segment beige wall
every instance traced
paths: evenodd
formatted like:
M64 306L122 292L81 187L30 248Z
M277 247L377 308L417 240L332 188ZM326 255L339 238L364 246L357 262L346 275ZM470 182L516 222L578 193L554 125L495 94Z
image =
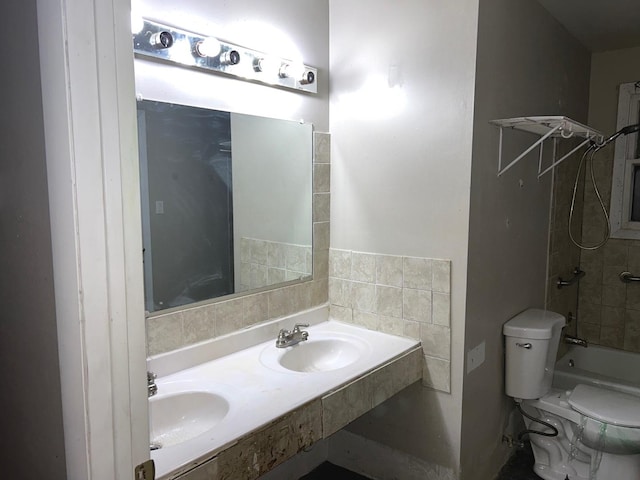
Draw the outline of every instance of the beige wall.
M0 441L0 459L4 476L8 478L39 478L64 479L66 475L61 393L54 294L47 175L45 162L43 118L37 33L36 1L11 0L3 4L6 42L2 49L3 79L0 94L3 113L0 123L0 156L2 164L0 176L0 281L0 373L3 392L0 396L0 408L4 435ZM20 41L21 38L30 38L28 42Z
M587 275L581 283L579 293L578 335L593 343L640 353L640 289L636 284L628 285L621 283L617 276L624 270L640 271L640 240L611 239L603 248L595 251L582 251L581 264ZM640 47L593 54L592 60L589 111L589 124L607 135L616 131L616 124L619 84L640 81ZM596 244L603 236L603 222L596 196L588 180L585 185L584 202L583 237L586 244ZM612 144L598 153L594 163L596 178L606 206L609 208L614 149Z
M494 119L535 115L565 115L586 122L589 72L589 54L538 3L524 0L482 0L480 4L472 174L465 342L466 351L485 343L485 362L465 376L462 409L462 479L492 479L511 452L500 442L514 404L504 393L504 355L502 325L514 315L530 307L544 307L551 183L551 175L537 179L537 155L532 154L501 177L497 178L498 131L487 122ZM505 131L505 156L513 158L534 141L534 136Z

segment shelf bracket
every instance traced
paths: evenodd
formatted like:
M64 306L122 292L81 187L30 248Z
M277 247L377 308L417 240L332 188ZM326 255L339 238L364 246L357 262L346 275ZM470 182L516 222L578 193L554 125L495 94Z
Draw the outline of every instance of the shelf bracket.
M489 122L499 127L498 172L498 176L502 175L513 167L517 163L535 149L539 147L538 172L538 179L561 163L582 148L592 142L601 143L604 137L600 132L566 117L558 116L538 116L536 117L524 117L496 120ZM503 167L503 134L505 128L529 132L541 136L537 140L513 160ZM579 145L560 158L556 158L558 139L585 138ZM543 146L545 141L552 137L554 141L551 166L543 168Z
M522 153L507 165L506 167L502 168L502 153L503 131L504 127L500 126L500 140L499 155L498 176L500 176L511 168L520 160L537 147L540 146L540 154L539 169L541 165L542 155L542 148L543 142L561 128L561 125L558 125L550 130Z
M582 148L584 146L593 141L592 138L588 138L585 140L572 150L568 153L559 159L555 160L551 165L544 170L540 172L540 166L539 169L538 178L542 177L545 174L554 168L566 159ZM554 157L555 159L555 154Z

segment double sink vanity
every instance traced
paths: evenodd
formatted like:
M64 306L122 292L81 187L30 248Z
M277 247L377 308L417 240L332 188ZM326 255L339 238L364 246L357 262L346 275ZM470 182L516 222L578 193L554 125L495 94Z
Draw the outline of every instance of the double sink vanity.
M149 398L151 455L156 467L156 479L206 479L257 478L292 456L334 433L356 418L422 377L422 357L419 341L373 331L329 319L328 307L323 306L149 358L148 369L156 375L157 392ZM291 330L295 324L309 325L290 333L288 340L278 333L284 329Z

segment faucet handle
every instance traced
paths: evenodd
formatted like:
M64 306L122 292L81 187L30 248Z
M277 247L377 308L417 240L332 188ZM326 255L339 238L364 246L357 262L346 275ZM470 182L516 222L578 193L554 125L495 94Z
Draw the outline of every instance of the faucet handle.
M300 328L302 327L305 328L309 327L309 324L295 324L293 330L294 334L296 332L300 332Z

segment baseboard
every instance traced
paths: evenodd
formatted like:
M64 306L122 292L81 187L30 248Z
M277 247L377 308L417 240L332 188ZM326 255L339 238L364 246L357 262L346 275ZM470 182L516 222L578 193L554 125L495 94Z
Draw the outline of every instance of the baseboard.
M328 461L334 464L376 480L458 480L455 472L450 468L430 463L355 434L343 429L329 438Z

